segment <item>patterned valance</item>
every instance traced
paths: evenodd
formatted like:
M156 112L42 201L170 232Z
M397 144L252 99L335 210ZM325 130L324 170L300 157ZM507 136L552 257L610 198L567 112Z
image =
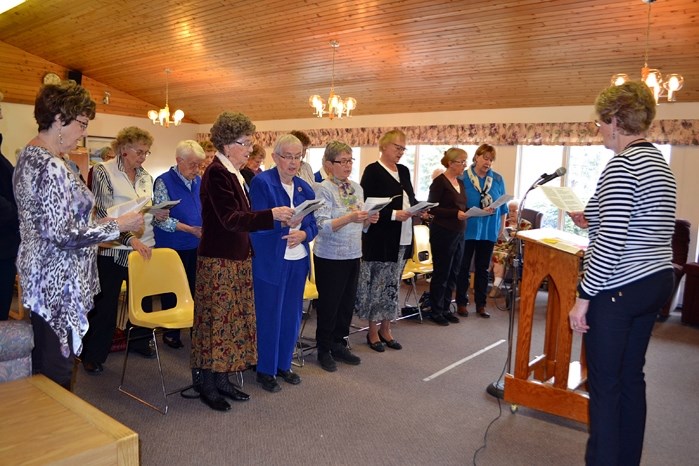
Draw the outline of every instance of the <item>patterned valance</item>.
M496 145L590 145L603 143L598 131L593 122L575 122L571 123L502 123L389 127L353 128L331 128L302 130L311 138L313 146L322 146L331 140L341 140L352 146L375 146L383 133L396 128L406 132L408 144L473 145L484 143ZM648 134L648 139L654 143L677 145L699 145L699 120L660 120L653 123ZM256 141L266 147L272 147L278 137L287 131L262 131L255 134ZM200 133L196 135L199 141L208 139L209 133Z

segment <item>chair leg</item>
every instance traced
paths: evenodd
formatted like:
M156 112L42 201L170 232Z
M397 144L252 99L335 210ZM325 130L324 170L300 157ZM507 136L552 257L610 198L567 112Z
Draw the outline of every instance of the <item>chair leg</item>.
M186 389L186 388L175 390L171 392L166 392L164 379L156 335L157 328L152 330L151 337L154 342L156 357L160 379L160 383L165 407L161 408L147 401L124 388L124 381L129 355L130 334L133 327L130 327L127 332L126 354L125 355L120 384L118 388L119 391L149 407L159 412L164 415L167 414L168 410L167 396L174 393L178 393Z

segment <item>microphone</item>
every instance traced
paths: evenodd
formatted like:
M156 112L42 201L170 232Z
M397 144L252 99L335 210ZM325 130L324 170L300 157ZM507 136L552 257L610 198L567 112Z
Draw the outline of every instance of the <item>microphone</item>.
M562 176L566 174L566 168L564 167L559 167L554 173L550 174L544 174L536 184L536 186L539 186L547 183L554 179Z

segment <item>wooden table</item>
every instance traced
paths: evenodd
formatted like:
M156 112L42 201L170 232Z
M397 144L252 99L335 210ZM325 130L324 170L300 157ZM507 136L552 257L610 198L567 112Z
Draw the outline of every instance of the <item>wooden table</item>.
M42 375L30 377L0 384L0 464L25 465L51 464L56 465L139 465L138 434L110 417Z

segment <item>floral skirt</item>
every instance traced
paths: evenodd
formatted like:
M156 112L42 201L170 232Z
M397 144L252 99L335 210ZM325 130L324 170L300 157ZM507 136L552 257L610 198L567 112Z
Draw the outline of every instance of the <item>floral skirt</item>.
M406 247L400 246L397 262L362 261L360 267L355 311L356 315L362 319L373 321L392 320L397 317L398 311L399 284L406 260L403 259Z
M193 368L209 369L215 372L231 372L244 370L250 365L257 363L256 323L253 291L251 259L240 261L225 259L203 257L199 256L197 264L194 321L192 332L192 345L191 364Z

